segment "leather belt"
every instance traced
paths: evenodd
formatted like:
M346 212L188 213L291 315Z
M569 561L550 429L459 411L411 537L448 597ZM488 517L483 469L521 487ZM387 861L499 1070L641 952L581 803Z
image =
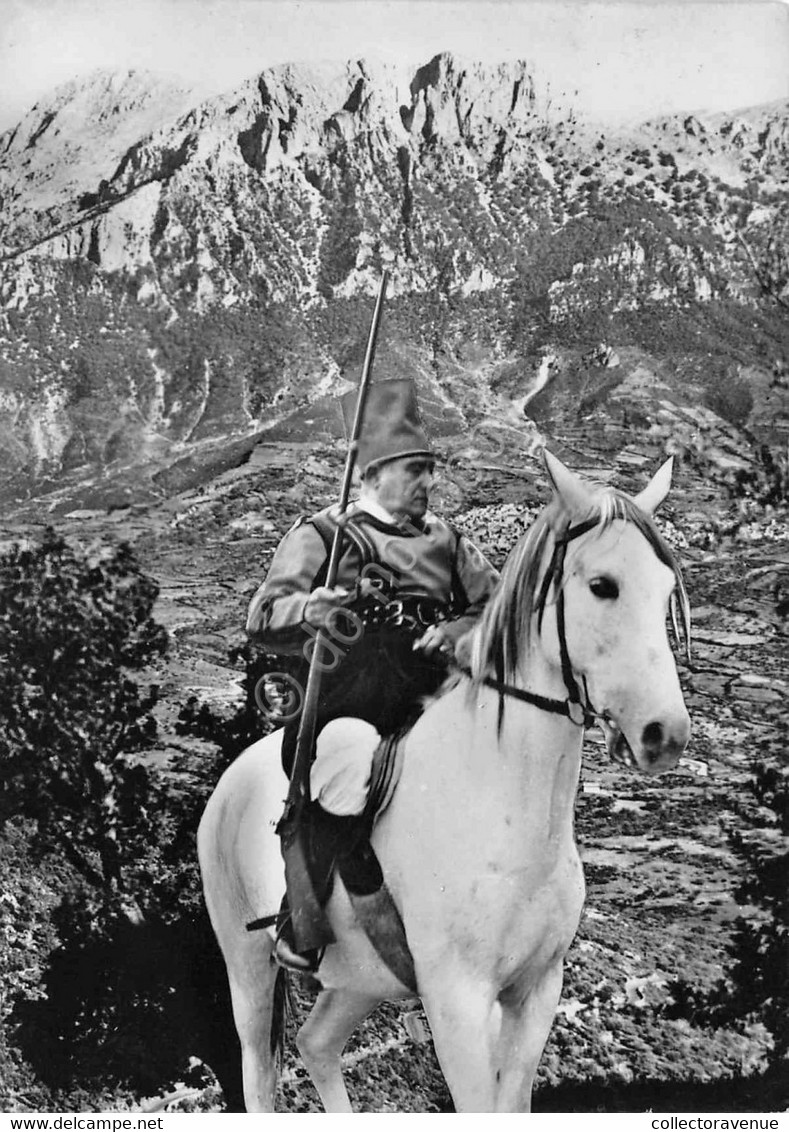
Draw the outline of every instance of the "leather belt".
M451 611L447 604L431 598L405 597L384 602L367 602L354 610L367 627L396 627L420 634L427 628L447 619Z

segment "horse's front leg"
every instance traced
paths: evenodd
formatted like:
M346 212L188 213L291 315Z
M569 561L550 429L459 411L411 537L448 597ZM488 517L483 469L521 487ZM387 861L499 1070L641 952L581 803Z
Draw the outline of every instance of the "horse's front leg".
M457 1112L494 1112L497 1088L495 1056L501 1015L501 1010L492 987L472 978L469 973L445 966L438 975L424 977L420 972L419 979L424 1008L431 1028L436 1054Z
M536 983L530 980L507 988L499 995L501 1019L496 1056L497 1097L494 1112L530 1112L533 1082L555 1015L562 988L563 974L563 961L559 960L551 965Z

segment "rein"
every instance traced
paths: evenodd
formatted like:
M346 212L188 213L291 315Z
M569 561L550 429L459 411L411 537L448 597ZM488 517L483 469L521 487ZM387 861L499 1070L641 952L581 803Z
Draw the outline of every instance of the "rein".
M485 677L481 683L499 692L499 727L502 722L505 696L530 704L546 712L563 716L579 727L590 727L600 715L590 703L585 678L582 698L581 690L573 672L566 639L564 590L560 585L568 544L597 526L599 520L592 518L567 529L563 535L555 540L552 558L540 589L538 627L541 628L544 609L549 589L553 582L558 588L557 607L557 625L562 673L568 696L563 701L524 690L502 680L502 658L497 658L497 677ZM463 669L464 673L471 675L467 670Z
M500 695L526 702L546 712L561 715L571 720L577 727L590 727L600 715L589 705L588 698L586 703L568 698L564 700L559 700L526 691L515 686L487 676L481 683L498 691ZM464 669L467 675L472 675Z

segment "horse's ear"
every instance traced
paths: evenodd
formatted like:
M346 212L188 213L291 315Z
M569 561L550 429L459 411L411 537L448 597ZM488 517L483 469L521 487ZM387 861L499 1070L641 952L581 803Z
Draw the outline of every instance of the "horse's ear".
M592 493L582 480L571 471L555 456L549 452L546 448L542 448L542 455L544 464L556 496L561 500L565 510L571 514L585 514L592 508Z
M651 516L663 502L670 490L673 466L673 457L669 457L658 470L648 484L634 499L639 508Z

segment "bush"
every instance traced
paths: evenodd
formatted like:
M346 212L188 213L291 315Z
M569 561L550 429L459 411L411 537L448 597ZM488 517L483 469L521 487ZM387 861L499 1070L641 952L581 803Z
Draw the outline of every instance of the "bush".
M789 502L789 451L780 451L763 444L756 449L757 462L754 467L749 469L740 469L733 473L728 484L729 493L736 499L749 499L761 506L786 506Z
M8 1111L16 1094L25 1093L41 1111L52 1107L51 1099L37 1084L19 1056L12 1038L13 1026L9 1024L13 1011L18 1005L35 1003L45 997L43 982L48 957L58 942L56 932L51 922L51 911L58 898L56 889L30 868L31 834L23 821L9 821L0 840L0 1111Z
M705 404L727 422L741 427L745 426L754 405L753 394L746 380L731 373L728 366L711 364L707 379L707 386L704 393Z
M139 756L155 739L156 687L143 691L130 676L162 655L167 635L151 616L157 585L143 574L129 547L87 553L69 546L51 530L39 546L14 548L0 559L0 651L3 661L0 719L0 764L3 773L0 848L0 1107L18 1108L20 1095L37 1109L102 1110L131 1100L117 1090L149 1095L182 1080L195 1053L209 1061L221 1078L227 1098L239 1095L239 1063L228 1003L226 977L202 901L194 841L199 815L220 770L214 759L172 761L165 773L150 771Z
M50 528L39 547L15 547L0 559L0 770L2 774L0 822L17 813L37 822L40 846L66 853L85 877L110 889L120 887L123 863L145 846L149 832L146 805L151 789L148 771L133 755L151 745L157 728L151 712L158 694L155 685L145 692L128 676L159 657L166 649L166 633L150 616L158 588L141 571L129 547L92 555L71 547Z
M144 575L128 546L88 553L70 546L50 529L39 546L15 547L0 559L0 652L3 660L0 717L1 819L0 888L0 1080L23 1088L40 1105L107 1107L95 1089L123 1086L149 1090L181 1073L194 1044L212 1048L211 1017L200 1018L201 1004L221 1016L218 981L221 970L201 901L193 837L203 802L216 776L211 764L203 784L181 767L174 776L155 775L139 756L155 739L155 686L144 691L131 676L162 655L167 635L151 616L158 586Z

